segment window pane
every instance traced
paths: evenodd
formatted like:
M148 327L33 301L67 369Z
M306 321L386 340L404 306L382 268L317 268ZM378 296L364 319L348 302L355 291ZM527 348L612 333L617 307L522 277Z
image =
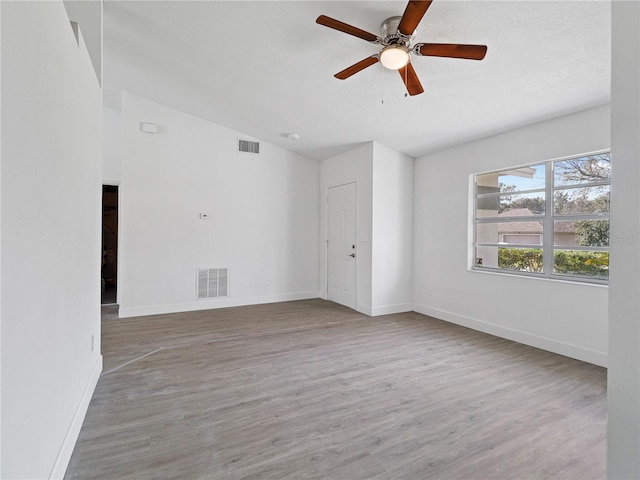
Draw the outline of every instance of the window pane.
M477 223L476 234L476 243L500 243L518 245L542 245L543 231L543 221L524 221L522 222L481 223Z
M480 175L476 177L477 194L492 193L506 193L526 190L541 189L545 188L545 164L509 169L503 171Z
M476 267L492 268L496 268L513 271L542 273L543 269L543 258L542 249L524 248L492 247L477 247L475 263Z
M586 214L609 213L609 185L604 186L574 188L554 191L554 211L557 215L580 214Z
M554 221L554 246L578 246L605 247L609 246L609 220L583 220L579 221Z
M477 208L476 212L477 218L498 217L498 216L511 217L523 217L544 215L545 211L545 194L541 192L540 193L520 194L505 194L481 198L477 198Z
M554 186L572 185L584 183L605 182L610 182L611 176L611 165L609 153L602 154L554 162Z
M609 276L608 274L609 262L609 252L582 251L564 250L554 250L554 274L580 277L607 280Z

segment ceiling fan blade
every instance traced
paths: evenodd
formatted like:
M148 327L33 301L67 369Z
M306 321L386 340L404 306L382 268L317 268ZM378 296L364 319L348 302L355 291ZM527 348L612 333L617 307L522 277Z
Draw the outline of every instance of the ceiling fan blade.
M402 35L410 36L413 34L425 13L433 1L429 0L427 1L409 1L398 26L398 30Z
M334 76L339 79L344 80L364 69L378 62L378 55L374 55L364 59L336 74Z
M355 27L335 19L322 15L321 15L316 19L316 23L360 38L373 43L378 43L382 40L378 36Z
M420 43L415 45L413 51L423 56L432 56L467 59L481 60L485 57L487 50L487 46L483 45L446 44L430 43Z
M412 96L420 94L425 92L411 63L409 63L404 67L403 67L398 70L404 82L407 89L408 93Z

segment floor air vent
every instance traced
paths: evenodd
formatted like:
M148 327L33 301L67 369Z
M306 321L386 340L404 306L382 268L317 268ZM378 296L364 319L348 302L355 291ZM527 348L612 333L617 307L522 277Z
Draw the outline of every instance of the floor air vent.
M202 299L224 297L228 296L228 268L199 268L197 274L197 298Z
M238 139L238 152L248 153L259 154L259 146L260 146L259 142L252 141L240 139Z

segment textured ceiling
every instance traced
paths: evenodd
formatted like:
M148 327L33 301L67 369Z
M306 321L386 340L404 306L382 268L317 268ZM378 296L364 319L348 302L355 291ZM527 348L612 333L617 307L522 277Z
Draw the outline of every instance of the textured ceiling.
M355 37L315 24L316 17L322 13L376 34L383 19L403 13L406 1L292 1L104 1L104 84L106 105L117 106L120 90L126 90L314 158L324 158L371 139L414 157L442 148L609 102L610 92L610 3L606 1L469 1L435 0L416 31L416 42L486 44L489 50L483 61L422 57L414 57L413 64L426 93L407 98L400 75L377 64L344 81L334 79L333 74L378 51L378 47ZM297 142L286 138L287 132L301 135Z

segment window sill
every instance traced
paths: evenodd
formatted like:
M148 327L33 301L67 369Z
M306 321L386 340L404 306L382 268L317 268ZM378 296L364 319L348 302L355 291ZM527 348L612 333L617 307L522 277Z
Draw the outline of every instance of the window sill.
M589 281L582 281L572 278L552 278L526 274L518 274L514 273L472 268L468 268L468 272L489 275L505 277L518 278L529 280L551 282L563 284L567 284L599 288L609 288L609 283L597 283Z

